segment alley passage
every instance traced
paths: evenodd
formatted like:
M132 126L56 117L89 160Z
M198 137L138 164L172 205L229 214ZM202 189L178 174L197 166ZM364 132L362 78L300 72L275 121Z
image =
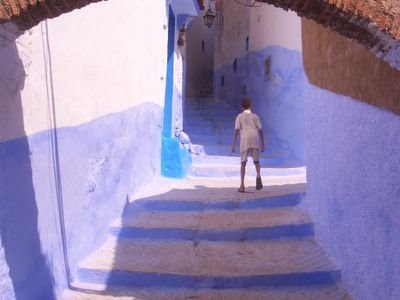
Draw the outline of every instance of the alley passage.
M238 193L239 158L229 154L232 136L233 119L236 112L225 104L189 103L186 118L190 121L184 127L190 134L199 155L194 155L191 176L182 180L159 178L136 195L136 199L127 205L122 217L111 224L109 239L96 251L80 263L76 280L73 284L79 291L65 291L64 299L219 299L351 299L340 285L341 272L313 238L314 228L312 221L301 209L301 202L306 199L305 167L282 167L286 157L272 157L267 152L261 160L263 167L264 189L256 192L254 173L248 172L246 193ZM249 163L248 170L253 168Z

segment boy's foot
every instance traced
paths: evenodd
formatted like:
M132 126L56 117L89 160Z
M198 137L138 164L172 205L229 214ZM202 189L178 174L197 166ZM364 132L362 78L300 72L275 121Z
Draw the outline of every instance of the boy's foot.
M256 180L256 189L259 190L263 188L263 186L262 182L261 177L257 177Z
M241 186L238 190L238 192L243 193L245 192L245 190L244 186Z

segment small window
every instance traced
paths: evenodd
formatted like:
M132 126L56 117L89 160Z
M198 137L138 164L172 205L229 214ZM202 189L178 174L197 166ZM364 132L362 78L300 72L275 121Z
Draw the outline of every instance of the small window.
M247 36L246 39L246 51L250 50L249 49L249 36Z
M220 79L221 88L222 87L224 87L225 82L224 75L222 75Z
M265 61L264 64L264 80L269 80L271 76L271 70L272 60L271 56L268 56Z
M233 63L233 72L235 73L237 70L237 59L235 59Z
M203 53L205 52L205 43L203 39L202 42L201 48Z
M247 86L245 83L242 88L242 92L243 96L246 96L247 94Z

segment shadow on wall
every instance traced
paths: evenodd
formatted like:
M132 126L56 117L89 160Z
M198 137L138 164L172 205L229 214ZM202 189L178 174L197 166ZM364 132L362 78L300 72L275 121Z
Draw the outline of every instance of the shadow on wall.
M54 290L54 279L44 256L41 251L41 246L38 228L38 210L33 183L29 143L24 131L23 112L20 92L23 88L25 79L24 67L18 53L15 40L6 42L0 39L0 137L2 141L0 141L0 229L1 239L0 252L4 252L4 261L0 258L0 269L9 269L9 274L3 274L0 278L2 299L11 299L15 297L18 300L55 299ZM4 287L3 283L11 280L14 292L11 291L12 287ZM11 139L18 136L24 136L21 138Z
M364 47L356 42L345 37L310 20L302 19L302 30L303 52L304 65L305 71L311 83L321 88L332 92L350 97L374 106L384 108L400 116L400 103L399 99L400 91L400 71L393 68L387 63L378 58Z

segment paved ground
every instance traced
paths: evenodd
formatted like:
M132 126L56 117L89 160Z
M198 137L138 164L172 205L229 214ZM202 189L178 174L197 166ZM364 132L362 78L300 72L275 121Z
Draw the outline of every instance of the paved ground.
M176 200L191 201L200 199L204 201L211 200L236 200L276 196L292 193L302 192L306 192L306 172L305 168L287 168L280 171L288 175L281 176L270 176L263 178L264 189L257 191L255 188L255 176L250 176L246 177L246 193L237 193L240 183L239 177L229 177L225 178L211 177L190 177L183 179L178 179L156 178L154 182L144 187L131 197L133 200L147 198L169 199L172 197Z
M330 276L334 276L337 269L334 264L321 248L314 241L308 231L294 234L306 234L305 237L276 238L272 231L289 226L311 226L309 217L296 209L295 205L267 208L265 209L239 205L259 198L266 202L276 196L306 192L305 173L296 172L292 175L279 176L264 178L264 190L255 191L255 177L247 178L247 193L237 193L238 178L205 178L195 177L178 180L159 178L132 196L132 205L121 218L116 220L111 226L117 232L108 239L104 245L80 264L82 279L74 283L78 291L65 291L62 300L140 299L144 300L171 299L277 299L351 299L335 280L328 284L320 283L320 273L328 272ZM108 285L109 275L114 269L124 273L128 277L120 279L136 284L138 280L147 287L134 287L129 284L115 285ZM142 204L184 204L173 209L169 206L158 206L150 209L143 209ZM304 274L318 274L307 279L321 284L304 284ZM142 279L136 274L158 274L147 281ZM179 279L192 288L182 286L176 288ZM201 203L206 205L200 210L191 203ZM224 207L226 203L237 203L238 207ZM177 239L174 235L177 229L184 233ZM288 286L275 287L276 280ZM172 282L169 275L182 276ZM293 234L294 227L282 234ZM252 235L252 230L264 230L257 233ZM121 239L121 231L128 235ZM207 203L212 205L213 209L207 209ZM170 229L173 236L167 235ZM292 281L298 279L299 285ZM145 235L140 235L144 229ZM221 238L226 240L214 240Z
M199 291L166 289L149 291L145 290L125 290L107 291L113 295L95 295L88 293L67 291L62 300L150 300L330 300L351 300L351 297L342 289L335 286L320 286L318 287L300 287L282 288L260 289L254 289L242 290L244 289L218 291L214 290L203 290Z

